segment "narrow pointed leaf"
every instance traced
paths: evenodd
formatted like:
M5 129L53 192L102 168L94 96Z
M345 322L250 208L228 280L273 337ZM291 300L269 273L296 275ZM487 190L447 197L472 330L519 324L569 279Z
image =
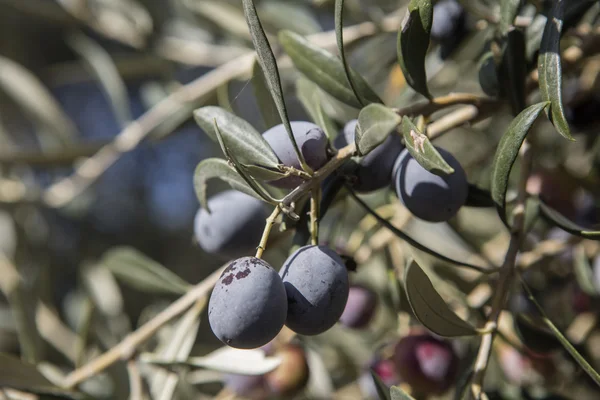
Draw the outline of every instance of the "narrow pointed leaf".
M470 207L494 207L495 204L491 196L490 192L481 188L473 184L469 184L468 194L465 206Z
M194 111L194 116L197 123L212 139L216 141L216 137L215 120L218 125L221 133L225 138L229 149L233 152L238 160L244 164L254 164L261 165L265 167L275 168L279 163L277 157L262 135L255 130L248 122L219 107L211 106L206 106Z
M391 400L416 400L399 387L393 385L390 389Z
M341 60L325 50L313 44L299 35L283 29L279 34L279 40L285 51L290 57L296 68L323 90L344 103L357 108L361 106L348 82ZM377 95L364 79L354 70L349 69L358 94L368 103L382 103Z
M394 131L401 121L401 117L395 112L389 108L379 104L370 104L360 111L356 128L355 141L359 155L366 155L380 144L384 142L389 135Z
M198 199L202 207L208 210L206 188L208 179L217 178L229 184L234 189L255 197L261 199L236 171L224 159L216 158L210 158L200 162L196 168L194 175L194 188Z
M260 112L266 129L270 128L281 123L281 119L279 117L277 108L270 93L264 74L257 60L255 60L252 70L252 84L258 107Z
M543 309L534 297L530 289L522 279L522 283L527 293L529 298L533 303L541 315L543 321L546 325L567 351L579 365L592 379L600 387L600 375L573 346L569 341L552 322L545 313Z
M544 203L545 202L540 201L540 212L544 219L567 232L577 236L592 240L600 240L600 231L587 230L587 229L577 224Z
M427 136L420 132L414 124L407 116L402 119L402 132L406 147L415 160L424 168L434 174L442 176L452 174L454 170L444 159L430 141Z
M285 173L276 170L265 168L259 165L243 165L244 170L248 172L254 179L261 181L268 181L280 179L286 177Z
M500 20L499 27L502 34L506 34L512 26L515 19L519 11L521 0L503 0L500 4Z
M107 252L103 257L102 262L115 276L120 281L132 287L145 292L155 293L185 294L191 285L163 266L133 248L125 247L118 247Z
M491 181L491 195L496 205L501 219L506 222L506 194L508 187L509 177L512 167L518 156L519 150L527 134L541 112L548 104L547 102L542 102L530 106L515 117L500 140L494 157Z
M412 261L406 271L404 281L406 294L410 305L416 318L427 328L436 334L445 337L471 336L477 334L476 329L471 325L456 315L448 306L435 289L426 274L415 261Z
M331 142L334 141L338 134L338 129L335 123L324 110L322 104L322 95L318 86L304 77L300 77L296 83L296 94L301 103L313 122L323 129Z
M253 44L257 54L258 60L265 77L267 85L269 89L278 111L281 120L286 129L289 138L294 148L297 157L304 170L308 168L294 137L285 103L277 62L261 23L253 0L242 0L245 18L249 28Z
M0 387L10 388L47 396L56 396L60 398L81 399L85 398L82 394L58 387L52 383L43 375L38 370L35 365L23 361L11 355L0 353Z
M398 33L397 44L397 51L398 61L407 83L417 92L428 98L432 98L427 85L427 79L425 67L425 60L430 40L430 34L433 17L433 6L431 0L411 0L408 6L408 13Z
M575 276L578 284L584 293L590 296L597 296L600 294L598 289L594 284L595 279L594 279L592 267L589 262L585 253L584 247L580 244L574 248L574 255L573 264Z
M499 68L500 78L500 82L506 82L506 86L502 88L510 103L514 116L519 113L526 107L526 97L525 86L527 74L527 68L525 42L525 36L522 30L515 29L511 29L506 34L504 50L502 61Z
M372 369L370 369L370 372L374 382L376 390L380 400L391 400L390 389L383 382L377 373Z
M354 83L352 75L347 62L343 40L343 18L344 0L335 0L335 11L334 16L335 24L336 40L338 49L343 66L345 75L349 85L357 101L362 105L364 104L357 91Z
M259 4L259 13L266 26L272 26L275 31L283 29L288 29L302 35L309 35L323 31L319 23L314 12L310 8L306 7L301 3L293 2L269 1L261 1Z
M538 64L539 86L542 100L550 102L550 106L546 113L558 132L565 138L573 141L564 112L562 98L562 76L560 46L560 39L563 23L563 17L566 0L554 0L554 4L546 22L542 38L538 60Z

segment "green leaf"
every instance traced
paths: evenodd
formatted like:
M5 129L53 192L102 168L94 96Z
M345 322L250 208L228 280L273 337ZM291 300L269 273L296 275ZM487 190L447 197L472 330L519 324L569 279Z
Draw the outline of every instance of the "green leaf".
M259 11L262 20L268 26L273 26L275 31L283 29L288 29L302 35L308 35L323 31L313 12L301 3L283 2L274 0L272 1L261 1L259 4Z
M443 158L432 144L427 136L420 132L414 124L407 116L402 119L402 132L406 147L415 160L424 168L434 174L442 176L451 174L455 171Z
M334 16L335 26L336 40L338 49L343 66L345 75L351 89L357 101L363 106L365 105L357 92L349 66L347 62L343 40L343 16L344 0L335 0L335 9Z
M540 202L540 212L542 217L552 224L571 234L591 240L600 240L600 231L591 231L571 221L567 218L541 201Z
M585 253L584 247L581 245L577 245L574 249L574 256L573 263L575 276L578 284L584 293L591 296L598 296L600 292L594 284L595 279L594 279L592 267Z
M213 106L205 106L194 111L194 116L197 123L213 140L217 141L215 122L217 123L220 131L227 143L228 147L242 164L255 164L275 169L280 162L275 154L264 138L246 121L219 107Z
M372 377L375 385L376 390L380 400L391 400L390 391L390 390L383 382L377 373L371 368L370 371Z
M430 34L433 17L433 6L431 0L411 0L408 6L408 13L398 33L397 44L397 49L398 61L407 83L417 92L428 98L432 98L427 85L427 79L425 67L425 60L430 40Z
M257 60L255 59L252 70L252 78L251 80L258 107L260 112L266 129L268 129L279 124L281 121L278 115L277 108L270 93L264 74Z
M527 65L525 49L525 36L522 30L512 29L507 32L505 40L503 56L499 69L499 75L500 82L506 82L502 87L511 105L514 115L519 113L526 107L526 95L525 86L527 74Z
M257 165L242 165L243 169L249 173L254 179L261 181L270 181L280 179L286 177L285 173L270 169Z
M82 394L56 386L40 373L34 364L27 363L11 355L0 353L0 387L11 388L33 393L40 395L57 396L61 398L80 399L85 398Z
M301 76L296 83L296 94L301 103L313 122L323 129L331 142L334 141L338 134L338 129L335 123L323 109L322 100L322 94L318 86L309 80Z
M208 180L214 178L220 179L227 183L234 189L255 197L262 199L244 180L224 159L216 158L209 158L200 162L196 168L194 175L194 188L198 199L202 207L210 212L207 203L206 189Z
M571 135L564 113L562 98L562 77L560 47L560 39L563 22L563 16L566 0L554 0L554 4L548 17L543 33L538 60L538 64L539 86L542 99L550 102L550 106L546 113L560 135L574 142L574 139Z
M102 263L114 274L117 279L132 287L145 292L154 293L184 294L192 286L163 266L133 248L127 247L117 247L106 252L102 259Z
M394 131L401 121L401 117L391 109L385 106L378 104L370 104L362 109L359 114L358 121L356 128L355 141L357 150L360 155L366 155L380 144L384 142L389 135Z
M500 20L499 27L502 34L506 34L512 26L513 23L519 11L521 0L503 0L500 4Z
M495 203L499 213L500 218L506 223L506 194L508 187L509 177L512 167L518 156L519 150L527 134L541 112L548 104L547 102L542 102L530 106L515 117L502 137L498 145L493 162L491 181L491 196Z
M521 281L528 295L528 297L533 303L541 315L543 321L561 343L563 346L586 373L592 378L596 384L600 386L600 375L594 369L573 346L568 340L552 322L545 313L543 309L534 297L530 289L521 277Z
M303 168L308 171L310 169L307 165L294 137L286 107L277 62L261 23L253 0L242 0L245 16L257 55L259 63L265 75L267 85L269 89L278 111L281 120L286 129L289 138L292 144L297 157ZM236 149L232 148L233 152Z
M299 35L283 29L279 34L279 40L285 51L290 57L295 67L309 79L314 82L323 90L344 103L357 108L361 108L361 104L357 99L348 83L343 64L340 59L323 49L313 44ZM350 69L350 73L357 92L367 103L382 103L377 95L364 79L356 72Z
M471 336L477 334L477 330L471 325L456 315L448 306L435 289L427 276L415 261L412 261L407 268L404 279L406 294L410 305L416 318L427 328L436 334L445 337Z
M390 389L391 400L416 400L399 387L393 385Z
M470 207L494 207L495 204L491 196L490 192L479 187L473 184L469 184L467 200L466 201L465 206Z

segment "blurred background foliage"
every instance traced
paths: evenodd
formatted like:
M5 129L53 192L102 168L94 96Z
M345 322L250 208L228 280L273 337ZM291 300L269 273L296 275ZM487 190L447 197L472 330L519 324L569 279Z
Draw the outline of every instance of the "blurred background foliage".
M220 150L192 121L192 109L212 103L232 110L260 130L265 130L249 81L252 44L239 0L0 0L0 289L0 351L37 363L44 375L57 383L61 376L114 345L169 304L187 283L198 283L226 260L204 254L193 240L193 219L199 205L193 189L193 171L201 159L220 155ZM369 330L356 333L339 327L306 341L312 351L310 385L302 397L351 399L367 397L361 377L381 346L408 332L410 309L390 274L403 267L407 248L387 231L377 227L353 201L346 201L333 207L322 223L322 237L341 253L354 256L360 267L352 279L377 291L382 306ZM576 217L580 198L593 204L600 194L596 140L599 129L598 3L563 45L585 49L584 62L574 62L565 68L564 93L567 114L578 142L567 146L546 120L536 126L536 170L552 176L554 206ZM380 28L349 45L349 61L390 105L404 106L420 98L406 86L396 64L396 33L406 2L346 0L346 26L368 21ZM508 239L494 209L465 208L446 227L425 223L398 212L393 221L440 253L495 264L501 262ZM440 52L441 43L433 42L427 62L432 93L441 95L454 91L479 93L479 60L489 34L487 17L498 12L499 2L490 0L465 1L470 6L465 31L456 36L451 55ZM524 356L504 342L488 373L489 386L515 394L521 385L560 391L566 398L593 399L600 395L562 351L554 359ZM488 188L490 161L504 128L512 118L508 105L501 105L483 121L457 128L435 142L453 153L465 168L470 182ZM333 0L264 1L256 2L264 27L272 39L281 28L316 37L321 46L334 50ZM551 319L566 330L575 318L571 309L563 313L558 298L570 303L569 290L581 291L571 267L574 261L586 264L598 250L594 242L585 242L564 258L531 268L532 281L549 300ZM449 269L431 257L417 251L421 263L436 274L435 287L461 316L469 316L491 289L466 272ZM120 362L82 385L81 390L97 398L129 398L130 388L126 363ZM176 398L212 398L220 389L219 376L191 373L177 386ZM290 119L309 119L293 89L297 74L285 60L280 63ZM124 267L152 271L153 262L165 266L180 278L165 276L166 287L151 288L136 274L117 283ZM201 356L221 346L201 316L199 333L188 353ZM577 342L596 368L600 366L599 333L594 323ZM329 98L324 107L340 127L359 112ZM161 352L173 339L173 326L167 326L140 350ZM540 227L527 243L526 255L535 257L535 245L548 238L549 226ZM597 285L586 288L585 309L597 313ZM374 209L394 202L387 192L365 197ZM286 245L265 254L275 266L287 257ZM465 364L473 354L467 340L456 343ZM152 376L149 392L155 394L169 378ZM35 392L35 377L28 372L22 390ZM523 15L534 27L536 9L527 7ZM210 184L211 193L225 189L225 184ZM585 28L592 29L595 41L586 41ZM145 378L163 371L141 369ZM535 1L544 10L549 2ZM106 253L117 246L122 253ZM597 217L585 219L595 225Z

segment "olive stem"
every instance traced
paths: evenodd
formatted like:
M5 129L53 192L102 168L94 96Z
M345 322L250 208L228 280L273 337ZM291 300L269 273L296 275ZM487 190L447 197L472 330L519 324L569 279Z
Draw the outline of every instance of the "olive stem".
M320 192L320 186L314 186L311 193L310 206L311 232L311 245L318 245L319 216Z
M272 228L275 222L281 211L281 207L277 206L266 220L265 228L264 229L259 245L258 245L255 257L260 259L266 247L267 242Z
M520 155L522 166L516 205L513 211L513 224L511 230L511 237L509 245L500 273L499 279L492 302L491 311L489 318L483 329L487 332L482 335L482 339L474 365L471 392L476 400L485 400L487 397L483 391L483 384L492 349L499 318L505 305L515 272L516 258L525 235L525 209L527 197L526 184L530 173L532 162L531 146L526 139L521 146Z
M480 107L485 105L498 104L498 100L490 97L469 93L451 93L447 95L434 98L430 101L419 102L403 108L395 109L394 111L401 116L408 115L410 116L419 114L427 117L435 112L447 107L462 104L469 105L473 105L479 108Z

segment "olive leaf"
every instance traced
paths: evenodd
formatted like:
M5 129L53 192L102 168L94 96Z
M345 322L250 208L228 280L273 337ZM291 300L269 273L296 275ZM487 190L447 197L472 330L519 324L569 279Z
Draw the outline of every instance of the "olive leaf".
M260 199L262 199L224 159L216 158L208 158L199 163L194 172L194 187L196 195L202 207L210 212L208 207L206 189L208 179L217 178L227 183L234 189Z
M77 136L77 130L75 125L71 119L64 113L58 103L52 95L39 79L24 67L7 58L0 56L0 90L9 96L22 107L25 112L44 128L54 135L64 144L69 142Z
M571 234L591 240L600 240L600 231L587 230L586 228L580 226L546 204L542 201L540 201L540 213L543 218L552 224Z
M194 117L199 126L214 140L217 140L215 121L218 126L221 133L225 138L228 148L235 154L236 158L240 163L249 165L254 164L259 165L276 170L279 160L265 139L246 121L219 107L213 106L207 106L194 110Z
M541 315L542 320L567 351L580 366L592 379L596 384L600 386L600 375L585 359L573 346L569 341L551 321L533 295L530 289L521 277L521 282L527 293L529 300L531 300Z
M527 134L541 112L548 104L547 102L541 102L528 107L515 117L500 140L495 155L493 163L491 179L491 195L497 207L500 218L506 223L506 194L508 187L509 177L512 167L518 156L519 150Z
M468 184L468 192L467 199L464 206L471 207L494 207L495 204L491 196L490 192L479 187L473 184Z
M370 104L362 109L359 114L357 126L356 124L355 139L356 147L359 155L366 155L380 144L384 142L389 135L394 131L401 121L401 117L391 109L385 106L378 104Z
M299 3L275 1L261 1L259 4L259 13L266 26L273 27L275 31L282 29L288 29L302 35L308 35L323 31L314 13L309 9Z
M398 33L397 44L397 51L398 61L407 83L417 92L428 98L432 97L427 86L427 79L425 65L425 60L430 40L430 33L433 20L433 6L431 0L411 0L408 6L408 13Z
M578 245L574 247L573 262L574 271L577 283L584 293L590 296L598 296L600 292L594 284L595 279L594 279L592 267L589 262L582 245Z
M500 15L499 28L502 34L506 34L510 29L518 13L520 8L521 0L503 0L500 4Z
M451 310L438 293L425 273L414 260L408 265L404 279L405 289L408 300L415 317L427 328L436 334L445 337L455 337L476 335L477 331L473 326L459 317Z
M515 116L522 111L526 105L526 95L525 86L527 74L527 69L525 41L525 36L522 30L515 29L511 29L506 34L504 46L503 57L499 67L499 81L508 83L502 86L503 90L508 99Z
M418 128L414 124L407 116L402 119L402 132L404 139L405 145L409 152L420 165L431 173L442 176L451 174L455 171L443 158L432 144L427 136L420 132Z
M279 119L277 108L270 93L264 74L257 60L255 60L252 69L252 77L251 81L259 110L266 129L268 129L279 124L281 120Z
M249 28L253 44L256 51L259 63L266 79L266 82L276 106L281 120L292 144L296 155L304 170L310 170L300 150L294 137L285 103L277 62L261 23L253 0L242 0L245 18Z
M150 293L158 293L183 294L187 292L191 285L163 266L133 248L127 247L118 247L110 250L105 253L101 261L104 266L114 274L116 278L129 286L142 291Z
M390 390L381 379L377 373L371 368L370 373L374 382L377 394L378 394L380 400L391 400Z
M254 375L259 376L270 372L277 368L281 363L281 358L277 357L265 356L264 351L259 349L243 350L227 347L222 347L205 356L199 357L190 357L183 360L166 360L153 354L146 353L141 355L140 360L146 363L174 368L180 366L186 366L196 368L202 368L229 374Z
M322 95L318 86L304 77L300 77L296 83L296 94L302 105L314 123L321 127L332 143L338 135L338 129L335 123L324 110L322 104Z
M61 398L76 399L84 399L83 394L56 386L43 375L39 371L34 364L27 363L11 355L0 353L0 387L11 388L41 395L54 396Z
M576 140L571 135L568 124L564 112L562 98L562 76L560 46L560 39L563 23L563 17L566 0L555 0L547 20L542 37L538 59L538 66L539 86L542 99L551 103L547 112L548 117L555 127L559 134L572 141Z
M338 57L313 44L299 35L283 29L279 34L279 40L285 51L290 57L295 67L309 79L314 82L323 90L344 103L357 108L362 107L348 83L343 64ZM350 73L357 92L367 103L382 103L377 95L364 79L356 72L349 68Z
M390 387L390 392L391 400L416 400L399 387L395 386Z
M336 40L338 49L346 77L350 87L356 99L360 103L361 107L365 105L361 98L356 89L350 69L346 58L344 45L343 40L343 18L344 0L335 0L335 9L334 16L335 26Z

